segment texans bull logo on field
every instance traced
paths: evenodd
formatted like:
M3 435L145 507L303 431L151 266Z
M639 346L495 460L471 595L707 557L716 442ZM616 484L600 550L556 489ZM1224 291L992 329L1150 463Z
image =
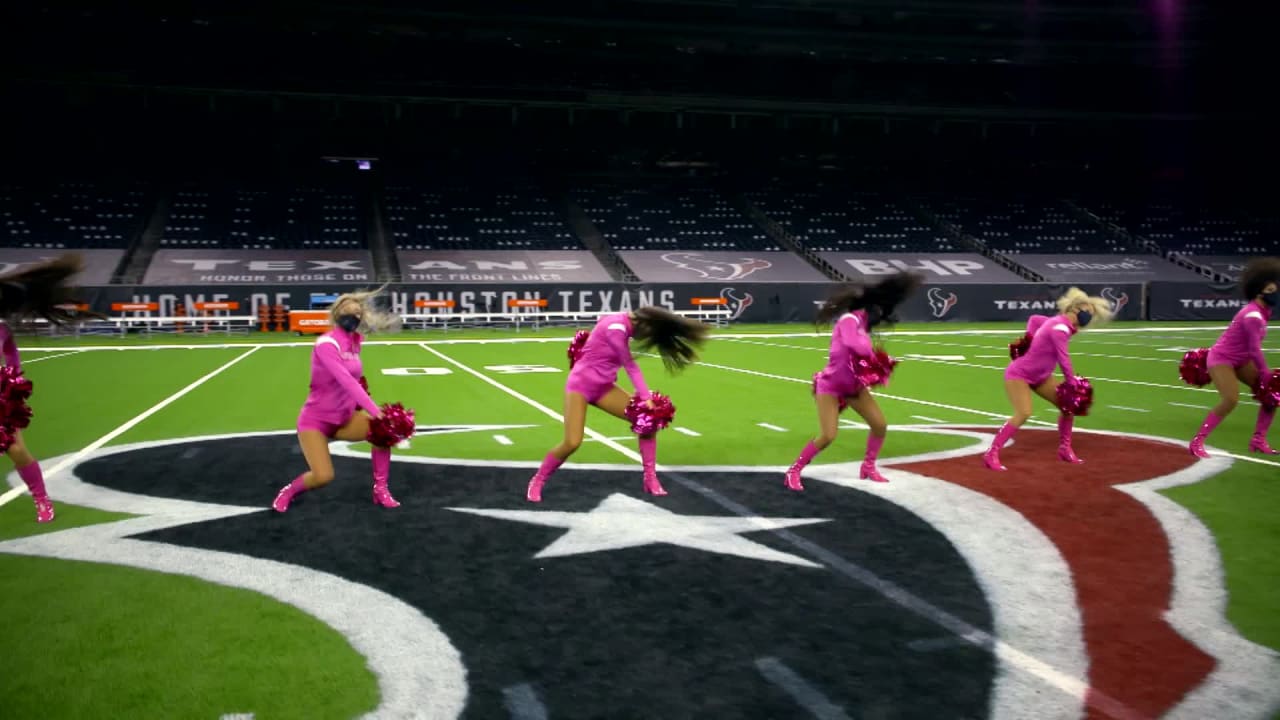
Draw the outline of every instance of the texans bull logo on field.
M700 253L688 252L663 253L661 259L682 270L687 270L696 275L701 279L720 281L742 280L758 271L765 270L773 266L772 262L761 258L743 257L730 260L720 260L708 257Z
M1154 490L1203 479L1230 466L1227 458L1196 462L1163 441L1106 433L1079 433L1095 469L1036 467L1052 460L1056 434L1027 430L1005 459L1025 470L1018 483L991 483L974 459L990 441L990 428L900 428L971 438L968 448L885 462L890 484L858 483L852 464L813 467L814 486L803 497L783 492L776 472L716 467L664 474L672 495L658 499L636 493L635 467L561 470L554 500L534 509L522 500L531 464L397 457L392 476L404 507L383 513L367 502L368 455L334 444L338 481L323 494L304 495L286 516L265 508L276 486L298 469L292 432L147 442L101 451L58 480L59 496L69 503L140 514L144 517L3 542L0 551L145 567L246 587L299 607L342 632L367 659L382 689L378 717L508 717L515 701L554 717L802 717L815 696L846 717L956 718L1069 717L1265 717L1280 701L1275 654L1241 639L1223 618L1221 571L1211 536L1195 517ZM421 427L418 435L494 431L502 426Z

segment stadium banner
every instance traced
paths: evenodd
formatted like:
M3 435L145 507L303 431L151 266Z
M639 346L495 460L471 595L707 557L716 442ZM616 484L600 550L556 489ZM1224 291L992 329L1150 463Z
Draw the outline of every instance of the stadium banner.
M1072 254L1030 254L1020 253L1009 257L1015 262L1039 274L1051 282L1088 283L1118 282L1122 283L1147 282L1155 280L1188 281L1204 280L1203 276L1157 255L1135 256Z
M1151 320L1218 320L1229 321L1248 302L1242 295L1236 283L1221 284L1201 281L1193 283L1187 282L1153 282L1149 284L1149 315Z
M948 253L926 254L823 252L818 255L854 281L873 282L885 276L904 270L922 274L929 285L950 283L971 284L1026 282L1023 278L992 260L976 253Z
M407 283L502 283L553 282L574 283L583 282L606 283L611 281L610 275L590 251L418 251L396 250L403 281Z
M620 251L619 256L643 282L664 283L728 282L772 283L781 282L824 283L830 281L821 272L793 253L777 251Z
M1243 271L1245 265L1250 258L1246 256L1193 255L1189 255L1184 258L1191 262L1211 269L1235 280L1239 278Z
M511 300L546 299L542 312L590 313L624 311L651 304L673 310L705 309L707 298L723 298L732 321L759 323L811 321L823 300L839 286L834 284L810 283L784 284L777 283L565 284L514 284L435 285L406 283L388 286L384 302L397 313L408 314L418 312L505 313ZM928 285L908 300L898 312L904 321L1025 321L1031 314L1054 314L1054 301L1068 286L1027 283L993 285L947 284ZM314 285L264 285L157 287L110 286L85 289L86 298L98 311L110 313L112 302L155 302L158 316L171 316L179 303L192 310L196 302L238 301L243 314L257 316L259 306L283 305L295 310L309 309L312 296L348 291L352 286ZM1109 299L1121 320L1141 319L1143 311L1143 287L1136 284L1084 285L1084 291ZM418 309L418 301L454 301L453 307L436 310Z
M85 249L63 250L24 248L0 248L0 277L25 266L50 260L69 252L74 252L82 256L85 264L84 272L74 278L74 282L81 285L104 285L110 283L124 255L124 250L116 249Z
M371 255L365 250L255 250L214 249L162 249L155 252L144 277L143 284L173 286L180 285L342 283L371 283L374 278Z

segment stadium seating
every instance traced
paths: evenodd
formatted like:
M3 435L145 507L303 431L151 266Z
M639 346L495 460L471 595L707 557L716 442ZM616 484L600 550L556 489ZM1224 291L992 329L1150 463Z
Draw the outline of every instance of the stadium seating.
M30 185L0 187L0 209L4 223L0 238L0 246L45 249L121 249L128 247L144 226L152 206L148 192L142 187L112 187L90 183L64 183L50 186Z
M1164 202L1125 204L1103 201L1081 203L1102 219L1124 228L1132 234L1151 240L1163 249L1191 255L1237 255L1242 256L1280 254L1280 244L1274 231L1275 221L1244 211L1214 210L1192 202Z
M807 248L817 252L936 252L959 251L948 237L921 222L898 200L882 194L852 192L819 184L811 187L783 189L776 187L746 193L747 198L767 216L780 224Z
M963 231L980 239L993 250L1006 253L1090 253L1095 254L1132 252L1125 242L1112 236L1091 222L1077 218L1063 204L1050 200L1012 199L1005 200L962 198L943 198L924 202L941 218L960 227Z
M618 251L666 250L783 250L767 234L732 206L727 198L713 188L669 186L625 186L603 183L573 188L570 196L581 207L611 245Z
M302 187L265 189L186 187L175 192L170 209L170 214L160 242L163 248L313 249L345 249L365 247L363 215L356 194L348 191Z
M384 223L387 233L397 248L407 250L585 250L564 220L563 213L540 189L525 185L494 187L456 185L429 188L402 186L387 187L383 195Z

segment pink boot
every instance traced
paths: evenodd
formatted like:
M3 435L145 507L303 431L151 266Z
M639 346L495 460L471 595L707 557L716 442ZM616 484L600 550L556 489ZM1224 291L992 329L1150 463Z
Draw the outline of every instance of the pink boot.
M272 509L279 513L283 513L287 511L292 500L299 494L307 490L303 479L304 475L300 475L293 481L281 489L272 504Z
M1280 455L1280 450L1276 450L1270 447L1265 438L1255 436L1251 441L1248 448L1251 452L1270 455Z
M52 521L55 517L54 505L48 496L43 477L38 461L34 461L18 470L18 474L27 486L33 499L37 514L37 523L47 523Z
M787 489L801 493L804 489L801 479L801 474L803 470L820 451L814 442L809 441L796 460L786 473L784 477L784 485Z
M1194 456L1203 459L1207 459L1211 457L1204 448L1204 443L1208 436L1218 425L1223 419L1211 411L1188 446L1189 452Z
M389 448L374 447L372 451L372 460L374 481L372 495L374 504L387 508L395 508L400 506L389 491L388 487L391 453Z
M542 500L541 492L546 481L564 461L549 452L544 458L538 470L528 484L526 495L527 501L536 503Z
M1249 451L1263 454L1276 455L1280 453L1269 446L1266 437L1276 413L1275 408L1260 408L1255 428L1255 432L1249 446Z
M1060 415L1058 422L1058 427L1060 435L1060 443L1058 451L1058 456L1062 461L1073 464L1080 464L1084 462L1076 456L1072 447L1072 434L1074 419L1075 417L1064 413Z
M656 436L641 436L638 441L644 472L644 491L649 494L657 496L667 495L667 491L661 486L656 471Z
M879 473L873 461L865 459L861 466L859 475L860 479L869 479L875 482L879 482L884 483L889 481Z
M983 459L984 465L989 469L995 471L1005 471L1008 469L1000 462L999 452L1007 443L1017 431L1017 427L1007 421L1000 429L993 440L993 442L988 451L984 454Z

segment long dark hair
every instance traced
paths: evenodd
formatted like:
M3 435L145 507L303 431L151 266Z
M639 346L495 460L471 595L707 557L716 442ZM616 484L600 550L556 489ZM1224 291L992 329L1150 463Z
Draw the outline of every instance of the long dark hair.
M697 351L705 341L710 328L705 324L654 306L644 306L632 312L634 337L639 342L641 350L656 349L668 371L678 372L698 359Z
M888 277L873 285L855 285L842 288L832 295L818 310L816 324L825 325L844 313L860 309L868 310L868 326L873 327L880 325L890 325L899 321L893 310L923 283L923 276L915 273L901 272Z
M56 325L72 324L94 318L102 318L100 314L70 309L62 306L82 304L75 294L75 288L67 281L84 269L83 257L75 253L67 253L48 261L23 268L0 278L0 315L8 324L17 324L38 318L42 318Z
M1240 286L1245 299L1249 301L1255 300L1269 283L1280 283L1280 258L1272 257L1262 257L1250 260L1246 265L1240 277Z

